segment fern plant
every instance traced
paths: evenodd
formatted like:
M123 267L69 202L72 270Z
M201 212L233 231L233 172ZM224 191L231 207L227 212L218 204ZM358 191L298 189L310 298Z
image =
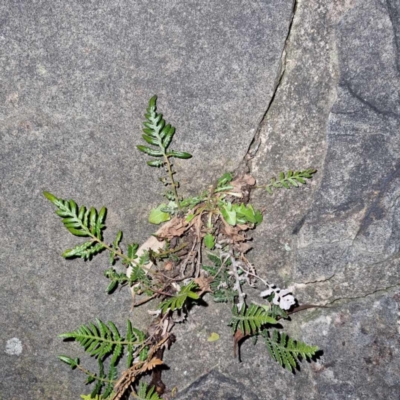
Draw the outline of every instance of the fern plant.
M129 242L124 244L122 231L117 232L111 244L103 238L107 210L104 206L98 211L93 207L78 206L74 200L63 200L48 192L43 194L56 208L56 213L70 233L86 240L63 252L63 257L91 259L101 252L108 252L110 266L103 274L110 280L106 290L110 294L120 285L129 287L133 297L133 308L155 299L159 302L153 319L146 332L139 330L128 320L124 337L113 322L104 323L100 319L59 336L78 342L89 356L98 360L98 372L92 372L82 366L79 359L63 355L58 358L74 369L78 369L86 375L86 383L95 385L90 394L81 398L120 400L129 393L136 399L155 400L161 399L166 388L161 379L164 351L170 347L176 339L172 333L173 325L189 313L189 304L199 302L205 293L210 293L215 302L228 302L232 311L231 322L235 349L244 338L263 336L269 355L284 368L293 371L302 359L310 359L316 355L318 348L292 339L276 330L279 320L286 318L298 306L294 297L288 290L279 288L258 275L254 266L247 260L246 253L251 249L249 232L262 223L263 215L248 202L249 192L261 188L272 194L274 189L296 187L304 184L313 177L314 169L282 172L265 185L257 185L253 176L226 172L206 191L194 196L184 198L178 193L179 183L175 180L172 159L190 159L192 154L169 149L176 130L157 111L157 96L149 100L142 137L146 144L137 146L138 150L153 158L146 164L163 169L167 175L160 180L170 189L163 195L169 200L150 210L149 222L163 225L142 245ZM246 289L251 286L260 290L260 296L266 300L264 304L248 303ZM139 379L146 374L152 374L149 386ZM118 262L126 269L122 272L114 267ZM118 372L118 368L125 357L125 369ZM202 265L206 255L211 265Z
M159 305L159 310L160 308L164 314L168 311L182 310L187 303L189 299L197 300L201 297L194 290L199 286L193 281L188 284L180 288L179 292L175 295L165 300Z
M138 145L137 148L141 151L153 157L162 158L149 161L146 163L152 167L166 167L168 174L169 180L163 180L163 184L172 186L172 192L167 192L166 197L171 200L171 196L175 200L175 204L180 208L180 202L177 190L180 184L174 180L170 158L190 159L192 155L186 152L181 152L173 150L168 150L175 132L175 128L169 124L166 123L161 114L157 113L157 105L156 107L157 96L153 96L150 100L145 116L146 120L144 126L142 138L149 144L153 146L152 148L144 145Z
M123 338L114 323L110 322L107 324L97 318L97 326L91 322L87 326L83 325L74 331L60 334L59 337L65 339L72 339L80 343L86 352L91 356L97 358L99 367L98 375L89 371L80 366L80 359L73 359L64 355L59 356L59 359L67 364L72 368L78 368L84 372L87 376L86 383L96 382L95 389L91 392L91 396L100 395L104 386L103 398L107 398L113 391L113 387L118 377L117 364L123 353L126 353L126 367L130 368L132 364L135 352L141 360L146 358L148 349L144 332L133 327L130 320L127 320L127 327L126 338ZM108 369L108 374L105 373L104 360L110 358Z
M274 330L272 334L267 330L263 330L262 333L268 352L272 359L278 362L282 366L292 372L297 367L298 363L301 359L307 359L311 360L313 356L315 356L319 348L315 346L310 346L302 342L291 339L284 333Z
M273 325L278 323L268 312L266 308L258 306L253 303L249 307L245 307L240 310L235 304L232 310L232 318L230 323L232 326L234 333L239 329L245 336L249 335L253 335L259 332L263 326L268 324Z

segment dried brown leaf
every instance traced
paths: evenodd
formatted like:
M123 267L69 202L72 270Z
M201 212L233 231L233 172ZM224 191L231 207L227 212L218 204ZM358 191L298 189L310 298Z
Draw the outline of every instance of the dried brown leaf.
M151 370L158 366L163 364L163 362L162 360L157 358L154 358L148 362L145 362L145 363L141 369L142 372L144 372L148 370Z
M156 352L169 340L169 335L168 335L152 346L146 361L141 361L133 365L127 370L123 372L120 378L116 383L114 387L114 395L111 400L120 400L123 396L126 391L135 381L138 376L144 373L153 369L159 365L163 364L162 360L155 356Z
M238 357L239 354L238 349L239 351L239 346L240 342L248 335L243 334L243 332L239 329L235 332L234 337L234 354L235 358Z
M222 232L226 237L230 238L233 242L237 243L238 242L243 242L247 240L247 237L241 233L243 230L240 225L232 226L228 224L224 221L223 225L222 226Z
M235 247L239 252L243 254L250 250L253 246L247 242L239 242L241 243L237 243Z
M210 279L205 277L206 276L199 276L199 277L194 279L193 281L199 286L201 292L203 293L207 292L211 292L210 284L211 280Z
M163 239L170 240L175 237L179 237L182 236L185 231L189 228L189 224L186 222L184 218L180 217L175 217L169 221L162 226L156 233L156 237L157 236Z
M243 175L239 176L233 180L229 185L233 186L233 191L237 192L238 193L242 193L244 189L245 190L255 185L256 181L251 175L245 174L247 175Z

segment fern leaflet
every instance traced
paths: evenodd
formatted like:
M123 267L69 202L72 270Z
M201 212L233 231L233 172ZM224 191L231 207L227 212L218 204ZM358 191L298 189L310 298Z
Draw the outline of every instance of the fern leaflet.
M223 268L223 270L219 272L219 268L215 267L207 266L203 265L202 268L214 278L210 284L211 292L213 299L216 303L225 302L229 302L233 303L235 298L237 295L237 291L232 289L235 283L234 277L228 273L227 268Z
M244 335L252 335L258 333L264 325L269 324L276 324L278 323L265 308L256 305L252 303L249 307L244 307L240 312L235 304L233 307L232 312L232 318L230 323L235 333L239 328Z
M143 342L144 333L137 330L132 330L131 337L125 340L120 334L114 323L108 321L108 325L97 319L96 321L98 326L92 323L87 326L83 325L74 331L61 334L58 336L64 339L72 339L80 343L89 354L97 358L103 359L108 355L112 354L112 360L117 360L123 352L123 346L137 346L142 344ZM130 320L128 323L128 331L129 329Z
M141 400L161 400L161 399L156 392L154 386L149 389L147 384L143 382L140 382L137 394L132 392L132 396L136 399Z
M295 341L287 336L285 333L280 333L275 329L272 335L267 330L263 330L262 335L265 341L267 349L271 357L283 367L291 371L295 368L301 359L309 359L317 353L319 347L311 346L299 341Z
M195 282L191 281L188 285L182 286L180 290L176 296L167 299L162 302L159 307L163 313L166 313L168 309L172 311L183 308L188 299L198 300L201 297L197 293L192 291L198 287Z
M162 117L162 114L157 113L157 96L153 96L150 100L145 116L147 120L142 124L145 126L142 137L147 143L156 147L157 149L142 145L138 145L137 148L141 151L153 157L173 157L185 159L191 158L191 154L184 152L180 152L172 150L167 152L167 149L171 142L176 129L169 124L168 125ZM164 166L166 162L164 158L164 161L160 160L154 160L146 162L149 166L158 167Z
M302 171L291 171L291 170L286 173L282 172L279 174L278 178L272 178L269 184L264 187L269 194L273 194L273 188L283 188L290 189L291 186L297 187L301 184L305 184L307 179L312 179L312 175L316 173L316 169L309 169Z
M103 206L99 212L93 207L89 209L82 205L79 209L77 203L73 200L66 200L60 199L48 192L44 192L43 195L59 209L55 213L60 216L64 225L73 235L83 237L91 237L93 240L78 245L72 249L68 249L63 253L63 257L67 258L74 257L80 257L84 259L89 259L96 254L105 248L103 244L97 241L102 241L102 232L105 227L104 223L107 210Z

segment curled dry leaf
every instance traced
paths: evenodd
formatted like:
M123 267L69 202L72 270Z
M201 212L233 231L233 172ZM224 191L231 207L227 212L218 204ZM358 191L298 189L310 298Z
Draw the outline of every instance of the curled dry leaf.
M114 387L114 391L115 393L111 400L120 400L124 395L126 391L135 381L138 376L141 375L147 371L151 371L158 366L163 364L162 360L158 358L153 358L148 361L136 363L132 367L125 371L117 382Z
M211 279L205 277L205 276L202 275L197 278L194 279L194 282L199 286L201 293L210 292L212 291L210 287Z
M175 217L166 223L156 232L156 236L166 240L170 240L175 237L179 237L183 235L184 232L188 229L189 225L185 220L184 218L179 217Z
M240 253L244 254L254 247L250 243L246 242L239 242L241 243L236 243L236 248Z
M234 337L234 356L235 358L239 356L239 345L242 340L248 336L249 335L244 335L242 331L239 329L235 332Z
M225 236L230 238L234 243L245 242L248 238L243 234L240 233L243 232L243 225L240 225L232 226L224 222L222 225L222 232ZM245 225L245 228L248 229L248 225Z

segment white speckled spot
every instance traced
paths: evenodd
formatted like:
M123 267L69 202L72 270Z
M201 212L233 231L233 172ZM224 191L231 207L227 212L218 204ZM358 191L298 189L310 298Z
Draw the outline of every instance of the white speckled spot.
M7 341L6 346L5 352L10 355L20 355L22 352L22 342L17 338L12 338Z
M284 248L285 250L289 252L290 250L291 252L291 248L288 243L285 243Z

